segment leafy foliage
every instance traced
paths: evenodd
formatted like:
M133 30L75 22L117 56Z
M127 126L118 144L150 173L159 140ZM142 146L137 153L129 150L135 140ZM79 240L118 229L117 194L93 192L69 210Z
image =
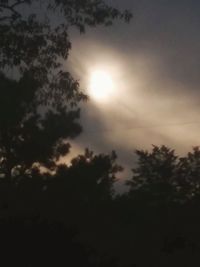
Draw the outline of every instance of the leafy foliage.
M198 147L194 147L192 152L190 152L184 157L180 157L176 156L174 150L169 149L165 146L158 147L154 146L152 152L145 151L141 150L136 151L136 155L138 156L138 167L133 170L133 178L126 183L130 186L130 194L134 194L135 191L140 190L142 191L158 197L161 201L161 196L164 198L170 198L170 201L185 201L194 197L198 196L200 192L200 151Z
M10 66L20 66L21 70L31 67L34 69L39 67L45 77L46 77L45 69L49 73L51 69L59 68L61 66L60 59L67 59L71 45L68 34L68 30L71 25L81 30L79 31L84 33L87 26L96 26L100 24L106 25L110 25L114 20L119 18L129 22L132 16L129 11L122 12L105 4L105 2L101 0L82 0L69 0L65 1L61 0L50 0L43 3L36 0L6 0L0 0L0 32L2 37L0 43L1 53L0 51L1 66L9 65ZM36 11L39 7L40 12ZM36 12L32 12L35 8Z
M46 248L51 252L51 243L48 238L50 234L58 245L53 247L57 256L69 255L65 250L66 246L60 248L59 241L69 242L69 252L74 246L74 241L64 234L63 229L57 231L52 222L56 220L63 223L67 228L74 224L79 230L78 238L84 243L84 247L91 246L102 254L111 259L115 258L123 266L130 263L143 267L148 265L165 266L198 266L199 262L199 252L200 236L199 225L200 221L199 210L200 201L198 188L199 174L199 148L195 148L184 157L177 157L174 151L166 147L153 147L152 151L137 151L138 159L138 164L134 171L134 177L130 181L129 192L117 196L113 196L113 183L116 179L117 172L123 169L116 164L116 156L114 152L110 155L101 154L97 155L87 149L83 155L76 156L68 166L64 165L58 166L54 175L42 174L36 169L32 173L31 177L21 176L12 182L4 179L0 180L0 210L1 218L5 218L6 223L1 223L2 230L14 245L21 232L25 244L29 236L33 246L36 236L40 244L46 244ZM93 262L94 266L116 266L114 262L108 262L97 256L92 255L98 260ZM32 217L41 218L39 223L24 219L19 219ZM78 255L84 251L75 247L74 255ZM46 223L42 224L43 220L51 222L50 227ZM18 218L10 224L9 218ZM87 253L86 258L82 258L81 263L88 259ZM50 255L49 260L54 259L54 255ZM6 239L2 233L2 241ZM40 252L40 245L36 253ZM70 256L66 260L70 262ZM47 253L45 249L43 256Z
M72 160L71 164L68 168L64 165L59 166L56 173L56 179L63 181L66 185L65 190L69 196L73 191L73 199L76 199L76 201L83 204L89 205L95 202L111 200L114 194L113 185L116 180L116 176L118 172L122 171L122 167L117 164L116 161L117 157L115 151L110 155L106 155L102 154L98 155L94 155L94 153L88 150L86 150L84 155L80 155Z
M87 250L66 229L72 224L80 229L78 238L112 258L121 258L122 266L126 266L125 262L131 263L135 266L199 266L200 233L199 228L200 218L199 214L200 198L200 149L196 147L184 157L177 156L174 151L165 146L153 147L152 151L137 150L136 154L138 158L138 164L133 170L133 177L128 181L129 191L120 196L114 196L114 184L118 172L123 170L116 162L117 158L116 153L96 155L89 150L73 159L70 164L61 165L57 163L60 157L67 155L70 149L69 139L81 134L79 102L88 99L79 89L79 84L63 67L63 63L67 60L71 46L69 35L69 27L76 27L82 34L88 27L100 25L108 26L116 19L122 19L128 22L131 18L129 11L121 12L111 7L101 0L51 0L47 1L27 0L0 0L0 86L0 176L7 179L0 179L0 223L1 245L5 249L1 251L1 258L5 257L8 266L15 264L23 266L54 266L59 265L84 266L116 266L114 261L105 261L97 255ZM45 166L49 172L41 173L37 166ZM12 69L14 76L8 75ZM22 246L18 245L21 240Z
M32 166L36 163L52 170L56 168L56 162L60 156L65 156L69 151L70 145L65 141L80 134L82 129L78 122L80 111L78 107L80 101L87 100L87 96L80 91L79 84L66 70L62 63L67 60L71 46L69 35L69 27L75 27L84 33L86 26L96 26L100 24L106 25L111 24L114 19L123 19L128 22L132 16L128 11L122 12L107 5L104 1L78 0L69 1L51 0L47 1L27 0L0 0L0 85L0 158L1 162L0 175L9 178L30 172ZM11 71L14 75L10 78L10 75Z

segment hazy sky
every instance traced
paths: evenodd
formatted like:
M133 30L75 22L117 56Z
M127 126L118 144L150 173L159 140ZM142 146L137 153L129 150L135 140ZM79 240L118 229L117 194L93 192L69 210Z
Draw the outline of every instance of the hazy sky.
M92 71L103 69L112 75L115 91L108 101L100 102L91 99L89 103L85 104L82 109L82 121L85 132L73 143L76 151L88 147L97 152L107 152L115 149L118 153L120 162L127 167L134 164L134 148L150 148L151 144L159 145L164 144L176 149L179 154L189 150L192 146L199 145L200 121L200 92L199 88L200 80L200 1L194 0L111 0L107 1L121 9L129 9L134 13L134 18L129 25L120 22L109 28L100 27L90 30L86 34L80 36L76 33L72 33L73 49L68 63L76 78L80 79L81 87L87 90Z

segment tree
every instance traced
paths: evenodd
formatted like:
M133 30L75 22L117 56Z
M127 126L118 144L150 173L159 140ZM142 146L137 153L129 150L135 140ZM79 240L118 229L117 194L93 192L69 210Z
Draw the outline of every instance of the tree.
M177 174L179 194L181 195L183 199L187 200L188 199L192 199L196 197L199 197L200 193L200 148L198 147L194 147L192 152L188 152L186 156L184 157L180 157L177 166Z
M109 155L102 154L96 155L92 152L86 149L85 154L77 157L72 160L71 165L68 169L66 176L73 188L77 188L78 191L80 187L84 198L88 198L87 202L92 202L95 198L101 200L105 200L112 199L114 194L113 184L116 180L116 174L124 169L116 163L117 157L116 153L114 151ZM62 165L58 170L57 175L64 176L62 170ZM76 179L72 178L76 176ZM93 194L93 196L90 195Z
M171 150L165 146L158 147L154 145L152 152L145 151L141 150L137 150L136 154L138 157L138 164L137 168L133 169L133 178L126 183L130 186L130 192L134 197L134 192L142 192L146 195L154 197L158 202L158 198L161 202L162 200L167 201L167 199L171 199L171 200L175 198L175 194L177 183L177 179L176 175L177 169L177 164L178 158L175 154L174 150Z
M94 0L51 0L47 1L27 0L0 0L0 66L1 70L0 77L0 171L0 175L9 179L13 176L30 173L30 169L36 163L52 170L55 169L57 159L61 156L65 156L69 151L70 146L65 139L76 137L82 130L78 122L80 111L78 107L79 102L88 99L79 89L79 84L63 67L63 61L67 60L71 45L68 33L69 27L77 27L82 34L87 26L110 25L116 18L123 19L128 22L132 16L128 11L122 12L107 5L104 1ZM15 77L8 75L11 69Z
M66 60L68 56L71 45L68 34L68 30L71 25L79 29L81 33L85 32L86 26L96 26L100 24L107 26L112 24L113 20L118 18L123 19L128 22L132 16L128 10L122 13L116 9L109 6L102 0L53 0L45 1L44 3L38 0L0 0L0 20L1 24L0 28L1 38L2 36L0 45L1 49L1 66L20 66L20 71L31 67L37 71L38 67L43 73L45 79L49 78L46 74L47 71L54 70L61 66L60 59ZM40 12L36 11L38 7Z
M200 219L199 214L199 187L200 175L199 171L200 165L200 152L198 147L195 148L184 157L177 156L175 151L165 146L158 147L154 145L152 151L137 150L138 162L137 166L133 170L133 175L132 179L128 181L129 188L129 192L121 198L121 209L123 213L125 228L127 230L122 233L127 235L124 239L130 239L130 248L136 252L135 257L135 262L140 266L152 265L159 266L182 266L199 265L199 243L200 245L199 223ZM120 204L120 198L117 203Z
M41 222L42 218L48 218L48 222L52 222L51 218L67 222L69 208L77 213L82 211L83 216L78 218L89 222L88 214L96 209L95 204L101 203L101 212L113 196L113 185L116 173L121 169L115 162L116 158L115 152L110 155L95 155L89 151L73 160L70 166L57 166L57 162L60 156L65 156L70 150L69 138L74 138L80 133L82 129L79 123L80 110L78 104L88 98L81 92L78 82L63 68L63 63L67 60L72 45L68 34L70 27L78 28L82 34L88 27L100 25L110 26L115 19L122 19L128 22L132 16L128 11L121 12L111 7L101 0L51 0L47 1L27 0L0 0L0 145L0 176L7 179L0 179L0 215L4 220L0 221L5 255L16 257L20 265L40 266L37 255L42 254L43 266L59 264L59 262L55 263L56 256L60 257L60 265L63 257L67 264L78 265L80 260L83 266L90 266L87 262L88 258L82 249L74 251L74 242L60 228ZM97 263L91 264L91 266L113 266L99 259ZM41 220L32 222L31 217L39 214ZM43 166L48 169L48 173L42 174L39 167ZM21 247L17 244L20 238L25 243ZM70 242L64 247L58 242ZM95 225L100 226L100 221ZM70 218L76 223L76 219ZM84 257L82 261L81 252ZM24 254L20 254L22 249Z
M197 196L199 196L200 190L200 151L198 147L194 147L192 152L190 152L184 157L179 157L175 155L175 151L170 149L165 146L158 147L154 145L152 152L145 151L141 150L136 151L138 158L138 164L137 168L133 169L133 178L126 183L130 186L130 194L134 195L138 190L149 195L154 196L157 200L176 201L184 201L184 202Z
M11 178L12 174L19 175L23 174L32 167L34 163L39 163L49 168L53 168L58 157L66 154L69 150L69 145L64 142L64 139L68 137L74 137L81 132L81 128L77 121L79 117L79 110L68 110L62 106L56 106L53 111L50 106L46 106L46 110L43 116L38 112L38 101L35 96L38 89L36 81L32 79L31 74L25 73L18 82L6 78L2 73L0 78L1 84L0 111L0 156L1 160L0 173L9 178Z
M42 177L37 174L34 179L26 179L19 181L18 188L19 195L24 197L23 203L31 208L35 206L34 210L38 210L38 212L46 214L51 217L63 220L68 223L79 224L85 222L90 225L90 217L101 217L101 213L105 213L108 206L111 202L114 196L114 190L113 185L116 180L116 176L122 169L116 162L117 157L114 151L111 155L103 155L105 154L95 155L92 151L86 150L84 155L80 155L74 158L69 166L65 165L59 165L55 174L45 181L42 180ZM39 199L39 204L37 205L38 201Z
M29 262L30 266L39 265L38 260L41 256L43 266L55 266L55 258L59 257L59 262L63 261L74 266L83 265L86 258L80 258L79 250L73 250L73 243L65 234L63 228L59 229L55 228L55 221L70 229L71 226L79 228L77 237L85 243L90 245L95 249L99 247L98 240L105 242L105 237L109 235L110 227L114 221L112 217L113 194L114 194L113 184L116 180L116 174L123 169L116 162L116 155L114 151L110 155L104 154L96 155L92 152L86 149L85 154L75 157L69 165L59 165L56 173L47 177L36 169L32 173L32 180L22 176L16 183L9 183L4 179L0 180L0 210L1 218L4 218L3 223L0 218L0 224L2 232L2 243L6 244L3 251L8 254L16 255L15 259L19 262ZM88 256L87 260L93 259L91 266L116 266L115 262L107 260L116 258L117 255L110 254L103 256L93 254ZM20 236L20 245L15 248ZM77 257L77 261L72 261L73 257ZM38 249L33 250L35 245ZM90 266L89 263L85 266Z

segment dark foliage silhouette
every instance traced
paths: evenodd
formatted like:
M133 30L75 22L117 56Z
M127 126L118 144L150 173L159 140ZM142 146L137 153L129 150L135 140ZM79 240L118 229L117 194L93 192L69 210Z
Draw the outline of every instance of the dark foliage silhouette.
M0 237L1 247L0 254L2 266L85 266L91 267L122 266L152 266L156 267L175 266L199 266L200 240L200 149L196 147L184 157L177 156L175 151L165 146L158 147L153 146L152 151L137 150L138 163L133 170L133 177L127 181L128 191L122 195L115 194L114 187L118 172L122 171L122 167L118 165L116 153L97 155L87 149L84 154L76 157L68 164L58 165L59 159L67 155L70 150L70 140L80 134L82 130L79 120L80 114L79 103L88 98L81 91L78 83L63 67L63 62L67 61L71 46L68 29L75 26L82 34L88 27L100 25L110 26L115 19L122 19L128 22L131 18L129 11L121 12L100 0L65 0L36 1L30 0L0 0L0 163Z
M175 151L170 149L165 146L159 147L154 146L152 152L144 151L136 151L138 158L138 167L133 170L134 177L126 183L130 186L130 195L137 191L141 191L147 195L154 197L167 202L172 202L185 201L199 196L199 182L200 174L199 170L200 164L200 151L198 147L193 148L193 151L188 153L187 157L179 157L175 155Z
M106 216L105 212L111 204L113 195L113 184L115 180L115 173L122 169L115 163L116 157L114 152L110 155L95 155L91 152L87 150L85 155L81 155L73 160L71 166L67 166L63 165L59 166L55 175L41 174L36 168L32 173L31 177L21 176L20 179L11 180L3 179L0 182L0 213L1 217L0 224L1 244L2 248L0 255L5 257L6 266L12 266L14 263L23 266L92 266L117 266L114 255L108 255L98 250L99 247L89 241L98 226L100 231L104 230L101 226L102 218ZM75 229L79 229L75 241L74 240L72 224ZM82 242L75 242L79 238ZM10 253L14 257L9 258ZM89 247L95 248L96 252ZM89 234L89 239L85 238Z
M200 155L197 147L185 157L178 157L175 153L175 151L170 149L165 146L158 147L154 146L151 152L141 150L136 152L138 159L138 166L133 169L133 178L128 181L129 191L126 195L121 198L121 203L126 220L126 225L130 225L127 231L132 242L131 246L136 253L135 261L138 266L171 266L199 266L199 261L198 257L200 245L199 240L200 236L198 224L200 219L199 212L199 207L200 209L198 182L200 178L198 170L200 166L199 163ZM144 254L146 258L142 258Z
M79 117L79 110L68 110L61 106L54 107L53 111L48 106L44 115L38 114L38 106L39 104L36 95L38 88L37 82L26 72L18 81L7 79L2 73L0 79L1 84L0 111L0 148L1 164L0 173L9 179L12 176L20 175L31 169L34 163L38 163L52 169L55 165L56 159L68 153L70 145L63 141L66 138L73 138L81 132L81 128L77 121Z
M89 151L73 160L71 166L58 166L58 158L66 156L70 149L69 139L75 138L82 130L79 121L80 114L79 103L88 97L81 92L78 82L66 71L66 63L71 47L71 43L68 33L70 27L76 27L82 34L87 27L100 25L110 26L115 19L130 20L132 15L127 11L121 12L100 0L74 1L0 0L0 145L0 206L1 262L5 266L116 266L115 261L108 255L88 254L84 245L80 245L73 240L68 230L72 224L80 229L79 239L83 237L91 225L90 221L92 212L99 214L94 226L99 225L103 208L111 203L113 195L113 186L116 172L122 169L115 163L116 157L114 152L110 155L95 155ZM41 173L41 168L45 168L45 173Z
M52 170L56 167L56 162L60 156L65 156L69 151L70 145L66 140L77 136L82 129L78 122L80 111L78 107L79 102L88 99L79 89L79 84L67 71L63 63L67 60L71 45L68 33L71 26L77 28L83 33L87 27L101 25L110 25L116 19L122 19L128 22L131 18L129 11L121 12L102 1L61 1L53 0L47 1L27 0L23 1L17 0L0 0L0 84L0 149L1 167L0 174L8 179L14 176L24 174L31 171L32 166L36 163Z
M2 232L1 236L6 249L8 245L4 240L12 240L13 245L19 239L21 244L28 244L27 237L30 236L30 248L34 243L36 238L41 245L34 253L39 256L41 247L47 242L46 249L42 255L50 255L43 266L54 266L58 256L60 261L69 263L74 256L70 259L74 252L76 256L91 247L98 253L91 252L84 254L84 258L78 257L82 264L88 260L87 266L116 266L116 260L122 266L166 266L198 266L199 262L200 236L199 225L200 221L199 210L200 202L198 188L198 173L199 151L197 147L185 157L176 157L175 152L163 146L164 147L154 147L151 152L143 151L137 151L138 159L138 166L133 170L134 176L129 182L129 191L120 196L114 196L113 187L117 172L122 170L116 163L116 154L106 155L96 155L86 149L86 153L73 159L70 165L59 165L55 174L41 174L36 168L29 177L25 176L12 180L2 179L0 185L0 213L3 220L0 228ZM75 251L68 256L68 252L74 249L73 240L62 232L70 228L71 224L79 230L75 238L83 245L81 252L75 245ZM18 246L14 253L22 266L28 259L32 259L31 251L26 253L27 257L22 257L19 250L24 247ZM66 251L64 246L60 246L64 242L68 242L70 249ZM38 266L36 255L34 262L29 262L30 266ZM57 228L61 224L62 231L58 233ZM73 261L74 266L79 263ZM56 220L59 224L53 224ZM10 262L7 266L13 266ZM167 172L162 171L166 168ZM47 247L52 244L51 248Z

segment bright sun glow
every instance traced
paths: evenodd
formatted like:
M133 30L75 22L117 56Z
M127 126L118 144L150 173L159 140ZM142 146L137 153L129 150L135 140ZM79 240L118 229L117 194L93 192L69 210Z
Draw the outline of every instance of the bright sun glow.
M90 96L96 100L101 101L108 100L112 93L114 88L113 81L111 77L108 72L102 71L97 71L93 72L90 79L89 92Z

